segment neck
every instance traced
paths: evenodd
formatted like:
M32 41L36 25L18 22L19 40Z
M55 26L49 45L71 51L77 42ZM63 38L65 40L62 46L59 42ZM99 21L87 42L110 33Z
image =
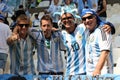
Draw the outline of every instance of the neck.
M45 39L50 40L51 39L51 35L50 37L45 37Z
M51 38L51 34L47 35L46 34L45 39L46 39L50 40Z
M24 35L22 35L21 33L20 38L25 39L26 39L27 35L28 34Z
M97 24L94 28L89 31L91 35L92 31L93 33L94 31L98 26Z

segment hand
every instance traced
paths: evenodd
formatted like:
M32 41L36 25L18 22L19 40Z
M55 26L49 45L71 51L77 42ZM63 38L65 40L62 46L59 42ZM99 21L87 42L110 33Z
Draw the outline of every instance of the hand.
M13 33L12 32L11 40L14 41L19 40L20 39L19 34Z
M92 76L95 76L93 77L100 75L101 73L101 71L96 69L95 69L92 74Z
M111 33L111 27L110 26L105 24L102 28L105 32L110 33Z
M59 29L53 27L52 30L53 31L58 31Z

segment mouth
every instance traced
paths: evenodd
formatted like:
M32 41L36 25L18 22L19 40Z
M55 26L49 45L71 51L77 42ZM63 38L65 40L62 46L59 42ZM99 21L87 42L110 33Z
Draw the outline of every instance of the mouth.
M69 27L73 24L71 22L67 22L64 24L66 27Z
M44 34L47 34L47 31L43 31Z
M89 26L92 25L92 22L88 22L84 24L87 25Z

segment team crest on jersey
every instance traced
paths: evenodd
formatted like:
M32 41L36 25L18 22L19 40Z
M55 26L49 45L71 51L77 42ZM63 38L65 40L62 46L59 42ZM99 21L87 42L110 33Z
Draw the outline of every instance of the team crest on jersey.
M89 41L90 43L94 41L94 36L92 36Z
M94 40L94 36L90 37L88 37L87 42L88 43L92 43Z
M80 40L82 39L82 36L79 34L77 34L77 39Z

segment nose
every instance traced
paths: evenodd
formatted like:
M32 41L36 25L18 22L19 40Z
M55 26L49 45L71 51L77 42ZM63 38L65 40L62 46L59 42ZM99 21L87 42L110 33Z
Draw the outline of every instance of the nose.
M90 21L88 20L90 19L86 18L86 22Z
M22 28L25 28L26 26L24 24Z
M44 30L47 30L49 26L47 24L45 27L44 25Z

